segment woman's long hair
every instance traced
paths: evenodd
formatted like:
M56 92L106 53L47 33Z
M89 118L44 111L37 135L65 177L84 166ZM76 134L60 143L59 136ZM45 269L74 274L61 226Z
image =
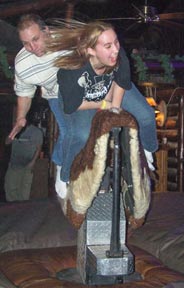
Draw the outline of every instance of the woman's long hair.
M69 52L64 56L58 58L55 63L56 67L61 67L67 69L76 69L82 67L88 60L90 56L87 53L87 48L95 48L99 37L103 32L110 29L114 29L112 25L109 23L98 21L91 22L86 24L84 23L74 21L69 23L64 27L59 27L51 29L51 34L52 36L47 44L48 51L53 52L62 50L66 50Z

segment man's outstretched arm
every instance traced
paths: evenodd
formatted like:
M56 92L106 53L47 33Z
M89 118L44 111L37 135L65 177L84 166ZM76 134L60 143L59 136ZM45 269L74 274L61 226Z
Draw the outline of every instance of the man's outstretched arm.
M10 141L14 139L15 137L21 130L26 124L26 116L31 106L32 100L32 98L28 97L17 97L17 110L16 121L8 137L10 140Z

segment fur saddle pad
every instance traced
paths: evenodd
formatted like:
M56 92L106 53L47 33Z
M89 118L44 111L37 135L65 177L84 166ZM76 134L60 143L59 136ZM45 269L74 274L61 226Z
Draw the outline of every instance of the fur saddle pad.
M145 215L149 207L150 199L150 179L148 175L147 162L141 160L142 158L140 150L140 142L139 140L137 124L134 118L127 112L123 110L118 114L112 112L108 110L101 110L95 114L92 122L90 134L85 146L75 158L71 168L70 181L67 190L67 195L65 199L58 198L64 213L71 223L78 229L81 225L85 218L86 212L91 205L99 190L100 185L105 172L107 156L108 143L110 133L113 127L129 127L129 132L130 158L133 187L133 201L134 199L133 215L129 215L129 221L135 229L138 226L142 225Z

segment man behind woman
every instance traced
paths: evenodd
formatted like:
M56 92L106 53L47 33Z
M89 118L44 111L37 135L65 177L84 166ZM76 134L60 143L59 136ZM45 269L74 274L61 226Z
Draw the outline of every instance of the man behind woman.
M12 129L9 135L10 140L14 139L16 135L26 124L26 116L32 104L32 100L35 95L37 87L41 87L41 97L47 99L51 110L53 113L57 122L59 130L59 135L57 140L55 143L52 155L52 160L56 165L57 170L56 177L55 189L59 191L60 189L60 172L62 160L62 151L61 147L64 128L63 118L60 111L58 97L58 93L57 74L58 68L54 66L54 62L58 56L66 52L63 51L58 51L54 53L46 53L46 42L50 37L50 29L39 15L35 14L25 14L20 17L17 27L18 33L23 46L16 56L15 61L15 80L14 91L17 96L17 111L16 120Z

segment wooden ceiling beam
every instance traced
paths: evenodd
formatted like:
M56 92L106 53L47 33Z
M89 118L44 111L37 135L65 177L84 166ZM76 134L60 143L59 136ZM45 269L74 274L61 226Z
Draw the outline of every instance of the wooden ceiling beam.
M3 6L5 5L0 5L0 18L3 19L7 17L9 17L23 14L24 13L29 13L30 11L35 12L40 10L43 9L49 8L49 6L53 6L52 7L55 5L59 6L63 6L66 2L66 5L68 1L64 0L51 0L53 1L47 0L33 0L29 1L25 1L27 2L17 4L17 3L9 5ZM74 0L73 2L75 2Z

